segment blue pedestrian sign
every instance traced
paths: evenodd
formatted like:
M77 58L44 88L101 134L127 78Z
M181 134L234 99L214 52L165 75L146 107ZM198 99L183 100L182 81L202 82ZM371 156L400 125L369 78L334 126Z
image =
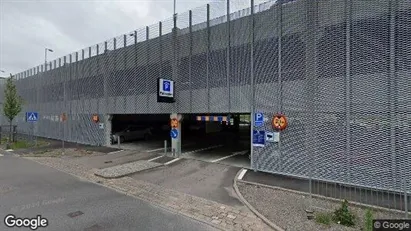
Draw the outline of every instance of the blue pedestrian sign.
M170 134L171 138L176 139L178 136L178 130L176 129L172 129L170 132Z
M38 121L38 112L26 112L26 121L29 122L34 122Z
M264 124L264 120L263 113L261 112L256 112L254 118L254 124L256 127L260 127Z
M253 146L258 147L264 147L265 145L265 131L261 131L253 130Z

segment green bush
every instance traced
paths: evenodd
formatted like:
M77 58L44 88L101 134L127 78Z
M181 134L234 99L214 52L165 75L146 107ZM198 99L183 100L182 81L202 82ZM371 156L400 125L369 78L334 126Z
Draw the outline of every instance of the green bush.
M373 214L371 210L367 208L365 216L364 231L372 231L373 229Z
M334 211L334 213L333 220L338 223L349 227L355 226L355 222L356 218L354 214L349 210L348 205L348 201L346 200L344 200L340 208Z
M316 213L315 220L318 224L319 223L327 225L330 225L332 218L331 214L327 213L318 213L317 215Z
M32 146L31 144L23 140L18 140L20 141L17 141L11 144L11 149L21 149L28 148Z

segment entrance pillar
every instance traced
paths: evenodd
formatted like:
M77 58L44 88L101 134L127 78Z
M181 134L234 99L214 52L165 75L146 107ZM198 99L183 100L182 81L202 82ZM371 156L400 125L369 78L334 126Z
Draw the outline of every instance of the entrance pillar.
M181 136L182 138L181 130L182 132L181 126L183 118L182 114L172 113L170 116L171 129L170 133L171 143L171 154L175 157L177 157L181 155ZM177 121L177 124L174 122Z

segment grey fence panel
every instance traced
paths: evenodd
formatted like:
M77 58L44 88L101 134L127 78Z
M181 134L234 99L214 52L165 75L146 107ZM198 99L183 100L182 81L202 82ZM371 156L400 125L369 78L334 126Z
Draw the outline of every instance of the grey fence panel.
M351 45L351 80L352 84L351 113L352 121L350 127L351 146L349 160L351 181L356 184L365 185L372 185L383 188L395 182L397 179L391 174L393 165L391 156L385 154L390 152L390 130L389 126L378 126L372 121L389 122L389 73L387 72L389 64L390 30L388 2L370 2L366 3L359 1L353 1L353 13ZM373 18L364 18L359 14L369 15Z
M161 40L159 34L160 28L158 24L153 25L149 26L149 36L148 45L149 53L148 61L149 59L147 77L148 84L147 82L148 94L148 110L153 113L160 113L161 111L160 104L157 104L157 79L160 78L162 66L161 59L162 52L160 49L161 43L160 45Z
M411 172L408 167L411 166L411 145L411 137L410 133L411 129L411 83L410 79L411 75L411 14L411 1L399 1L399 5L395 20L396 24L395 33L395 43L396 65L397 69L394 77L398 80L395 85L397 92L396 104L394 104L397 117L394 123L396 134L395 140L396 144L395 150L397 154L396 157L396 166L398 178L403 179L411 179ZM407 189L411 191L411 187Z
M148 48L146 44L147 35L146 28L142 28L144 29L137 30L137 38L136 57L136 75L134 79L134 85L136 94L135 99L135 113L148 113L148 104L147 97L148 89L146 88L147 84L147 56Z
M221 16L219 20L220 24L214 25L210 22L210 26L209 31L210 35L209 73L208 86L209 90L206 96L209 101L208 112L225 112L229 110L229 102L230 98L228 88L228 78L227 73L228 61L227 56L228 58L229 41L228 43L229 30L227 22L227 4L224 0L220 2L214 2L210 4L210 13L212 20L217 16ZM197 67L194 66L194 74ZM196 89L193 85L193 91ZM202 91L201 88L196 91ZM201 62L201 58L200 60L197 62Z
M107 112L110 113L116 113L116 98L117 91L115 87L116 86L115 75L116 56L115 52L116 46L117 41L112 39L108 41L107 42L107 49L105 49L105 54L107 65L106 63L107 71L106 69L107 81L107 110L108 108Z
M175 25L172 18L148 27L124 34L76 53L51 62L46 73L44 65L19 74L16 83L19 94L27 101L15 121L21 133L32 133L32 124L25 122L25 111L38 111L40 116L35 133L39 136L104 146L109 128L101 129L90 118L97 113L104 122L109 114L122 113L152 114L157 113L249 113L252 105L268 118L264 125L255 129L272 131L270 120L275 113L284 113L289 119L289 127L280 133L280 142L253 148L253 167L261 171L297 176L322 181L355 185L356 189L363 187L371 187L399 191L404 190L403 179L411 179L411 139L411 80L411 2L406 0L379 1L346 0L324 1L296 0L292 1L268 1L254 7L253 22L249 0L216 1L177 16ZM157 78L172 78L176 85L176 104L157 104ZM4 101L4 80L0 86L0 102ZM59 121L62 113L67 113L67 122ZM2 115L2 125L8 122ZM251 95L251 90L255 91L255 99ZM411 190L409 183L406 190Z
M346 47L347 41L346 36L347 26L345 18L346 1L336 1L331 4L326 2L319 2L318 6L318 18L316 48L318 57L316 66L317 70L317 91L315 94L316 107L318 111L317 117L322 118L323 124L323 128L319 129L316 137L318 144L318 149L313 159L313 177L320 179L332 179L335 181L342 181L347 180L348 171L346 167L348 158L346 158L346 148L347 136L345 128L346 115L344 112L346 109L346 81L350 79L346 70Z
M173 40L172 37L173 36L172 32L174 25L174 20L170 18L161 22L161 33L160 44L161 58L160 63L161 61L160 78L170 79L177 78L176 86L180 83L178 73L178 68L179 62L178 58L180 57L180 47L176 48L176 57L174 58ZM177 105L169 104L160 104L159 112L163 113L168 113L171 111L177 111L178 106L183 98L180 98L179 91L175 90L175 98L182 99L177 102ZM177 27L183 27L188 26L188 12L180 15L177 21ZM179 38L176 38L176 43L179 47ZM173 75L173 69L175 69L176 76ZM155 94L157 96L157 90ZM187 49L188 47L184 48Z
M136 94L134 85L136 76L136 62L135 57L136 50L137 32L133 31L124 35L123 38L125 44L124 59L124 73L126 77L123 80L124 87L123 91L124 101L124 112L130 114L135 113L135 97L131 97Z
M249 16L244 16L240 10L231 14L229 27L230 33L229 40L230 44L229 53L229 59L228 61L229 65L228 74L229 78L228 82L229 88L229 100L228 111L233 112L248 112L250 109L250 88L249 88L251 76L251 70L250 66L251 62L251 32L252 24ZM239 2L231 2L229 10L239 8L250 1L241 1Z
M176 23L178 27L177 34L170 33L164 36L162 40L164 45L167 49L167 56L171 58L169 62L170 62L171 66L171 73L173 67L176 68L177 78L175 86L176 87L177 109L179 112L186 113L191 113L192 99L193 95L192 94L191 87L193 78L197 78L193 74L192 58L193 44L193 40L192 33L190 32L190 19L191 21L191 29L192 31L192 25L197 21L193 21L193 19L198 19L198 15L193 15L192 11L179 15L178 15ZM175 45L177 46L176 52L177 60L173 60L174 51L173 50L174 45L173 42L173 36L177 35L177 40ZM203 16L204 7L193 10L198 12L200 17ZM181 28L188 28L189 30L184 33L181 30ZM164 28L167 28L166 24ZM193 97L197 97L196 95Z
M204 30L192 31L191 36L192 47L191 60L191 91L192 97L191 104L191 109L193 113L204 113L208 111L207 109L211 106L212 102L207 82L207 73L210 78L212 74L207 72L207 29ZM207 18L207 7L197 8L192 11L192 17L198 20L202 21Z

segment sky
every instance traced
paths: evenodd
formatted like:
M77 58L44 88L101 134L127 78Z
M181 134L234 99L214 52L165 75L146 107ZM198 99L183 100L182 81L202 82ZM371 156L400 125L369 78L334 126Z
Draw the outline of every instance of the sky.
M54 0L0 0L0 70L4 71L0 76L6 76L10 74L18 73L37 66L44 63L46 47L52 49L52 53L48 53L47 61L51 61L80 50L123 34L172 18L173 10L173 0ZM213 1L224 4L223 0L177 0L176 9L177 13L181 13L197 7L205 6L208 2Z

